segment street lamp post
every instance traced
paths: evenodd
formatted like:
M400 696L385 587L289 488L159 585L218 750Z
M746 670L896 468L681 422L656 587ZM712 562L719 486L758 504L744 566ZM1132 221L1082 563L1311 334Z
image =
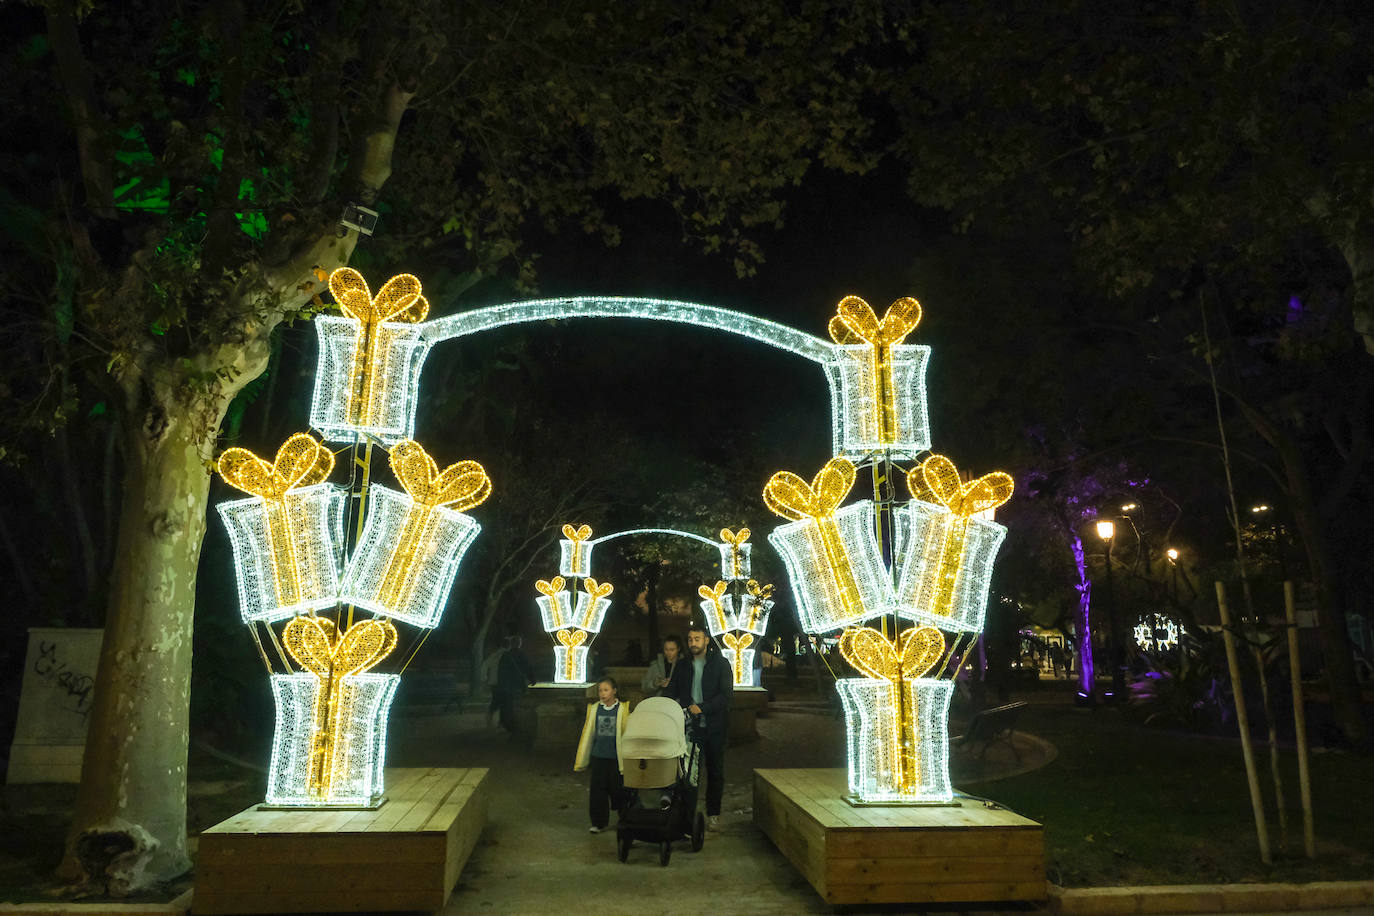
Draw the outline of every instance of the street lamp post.
M1115 531L1114 521L1103 519L1096 522L1097 534L1106 544L1105 560L1106 570L1105 585L1108 597L1107 601L1113 677L1113 702L1122 702L1125 688L1124 666L1125 652L1121 634L1117 604L1113 586L1112 553Z

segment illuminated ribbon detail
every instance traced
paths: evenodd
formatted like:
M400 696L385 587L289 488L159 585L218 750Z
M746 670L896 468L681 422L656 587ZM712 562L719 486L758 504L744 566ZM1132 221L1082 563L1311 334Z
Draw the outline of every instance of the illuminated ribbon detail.
M378 346L378 325L385 322L413 323L423 321L429 311L429 303L421 293L421 282L411 274L400 274L389 279L373 298L363 276L351 268L340 268L330 275L328 287L344 315L359 321L350 374L351 383L348 418L354 425L365 426L371 423L372 407L378 388L384 388L386 350Z
M736 535L730 528L722 528L720 532L721 540L731 546L731 578L741 578L741 546L749 539L751 532L749 528L743 526Z
M871 627L847 628L840 635L839 646L842 656L859 671L869 677L888 681L895 696L891 743L893 768L899 794L913 795L920 781L916 711L908 701L907 682L921 677L937 664L945 651L944 635L934 626L908 628L893 642Z
M722 601L726 588L726 583L718 580L714 588L703 585L699 586L698 594L704 599L701 603L702 610L713 616L715 626L711 628L713 635L718 635L730 628L731 624L725 613Z
M579 625L585 630L593 630L593 621L596 615L596 608L598 600L609 596L613 591L613 585L609 583L598 583L596 579L589 577L583 580L584 590L588 597L587 607L582 621Z
M736 686L743 684L743 651L753 643L754 637L749 633L742 633L737 636L729 632L723 634L721 638L727 648L733 652L733 682Z
M538 580L535 584L537 591L549 598L554 626L559 629L570 625L570 614L565 618L559 597L559 593L564 589L565 581L562 576L555 576L552 581L544 580Z
M574 573L581 569L581 557L582 543L589 539L593 532L589 525L583 524L576 528L569 524L564 524L561 529L563 534L572 544L570 563L569 567Z
M555 635L557 639L567 650L565 654L565 666L564 679L568 682L573 682L576 674L575 655L574 650L583 644L588 635L586 631L575 629L563 629L557 631Z
M809 484L792 472L780 471L773 475L765 486L763 497L768 508L779 516L796 521L809 518L815 522L824 551L826 564L832 576L846 616L863 613L862 600L838 527L834 519L834 513L851 489L855 480L855 466L845 458L833 458L820 470Z
M397 644L397 631L390 621L382 618L365 620L352 627L338 640L334 622L323 617L299 616L289 621L283 630L282 643L288 654L305 670L321 680L313 716L311 755L308 766L307 784L315 797L326 798L331 794L333 774L346 769L346 758L352 749L341 733L341 725L349 719L342 685L344 678L367 671L389 655Z
M491 494L492 484L483 467L475 461L461 461L440 471L434 461L418 442L404 439L391 450L390 465L394 474L413 501L402 523L401 533L389 559L377 593L377 600L386 607L397 609L405 607L414 584L413 570L418 553L429 546L436 521L434 509L443 506L457 512L464 512L482 503Z
M750 579L747 584L746 588L749 595L754 599L749 606L749 620L739 622L741 628L751 630L755 629L762 614L772 607L771 595L774 588L771 584L760 587L758 581Z
M307 433L297 433L282 443L271 465L244 448L231 448L222 453L217 463L218 472L228 485L263 499L267 523L268 551L272 566L277 601L279 606L288 607L301 603L303 593L315 594L314 582L302 586L296 548L285 498L289 491L323 482L334 469L334 457L331 451ZM313 575L313 564L307 564L307 573Z
M880 322L870 305L859 296L847 296L838 304L836 316L831 319L828 330L835 343L846 344L860 340L869 344L874 401L880 442L893 442L896 438L896 393L892 375L891 348L901 343L917 326L921 318L921 307L915 298L906 297L895 300Z
M950 512L945 517L930 572L922 577L908 600L917 607L929 607L934 614L949 616L952 610L955 589L963 562L965 544L971 519L978 513L1001 506L1010 499L1014 490L1014 479L1005 472L993 472L963 484L959 472L950 459L935 454L906 476L908 487L915 499L945 506Z

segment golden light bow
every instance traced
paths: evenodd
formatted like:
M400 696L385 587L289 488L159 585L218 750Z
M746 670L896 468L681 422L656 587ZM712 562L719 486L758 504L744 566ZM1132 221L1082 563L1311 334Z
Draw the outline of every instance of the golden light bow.
M904 297L892 303L880 322L868 302L857 296L847 296L838 304L836 315L831 319L828 330L835 343L846 344L862 341L869 346L874 403L877 413L879 441L894 442L897 424L895 403L897 396L892 376L892 347L901 343L917 326L921 317L921 307L915 298Z
M1007 502L1014 492L1014 479L1006 472L992 472L967 483L963 482L959 471L949 458L935 454L906 475L908 487L915 499L945 506L950 512L943 520L933 558L926 568L926 572L902 598L913 605L932 608L934 613L948 616L951 611L963 561L970 522L978 513L993 509Z
M826 562L847 617L863 611L863 602L834 515L854 484L856 473L853 463L843 458L832 458L815 476L809 484L792 472L782 471L775 473L766 484L763 495L766 506L777 515L796 522L808 518L814 521L823 549Z
M907 628L892 642L877 630L869 627L849 628L842 632L839 642L840 653L849 663L868 677L889 682L894 696L890 741L891 763L900 794L911 794L920 781L916 713L905 683L923 676L938 663L945 651L944 635L933 626Z
M218 459L217 468L220 475L229 485L264 500L268 549L277 601L280 606L287 607L300 603L305 592L313 592L315 583L301 583L301 568L296 551L297 545L285 499L287 492L324 482L334 469L334 454L308 433L296 433L283 443L270 464L246 449L235 447L226 450ZM315 564L307 563L307 576L312 573Z
M315 675L320 682L313 714L311 753L307 771L307 783L315 797L324 798L330 796L334 772L345 769L343 758L352 750L341 731L348 718L344 709L347 704L344 679L369 670L389 655L398 643L397 631L390 621L382 618L360 621L339 638L333 620L312 616L298 616L289 621L283 630L282 643L287 653L305 670Z
M413 501L401 526L401 534L391 555L377 591L378 601L385 606L396 608L404 607L414 583L412 569L420 549L429 543L437 508L445 507L457 512L464 512L482 503L491 494L492 484L483 467L475 461L461 461L440 471L436 463L420 444L412 440L404 440L391 449L390 464L394 474Z
M348 412L349 421L361 427L371 423L374 402L377 398L378 380L384 378L386 350L378 346L377 326L385 322L412 323L423 321L429 311L429 303L421 293L421 282L411 274L396 275L385 282L374 298L365 280L354 268L336 269L329 277L329 288L344 315L359 321L350 379L352 384Z

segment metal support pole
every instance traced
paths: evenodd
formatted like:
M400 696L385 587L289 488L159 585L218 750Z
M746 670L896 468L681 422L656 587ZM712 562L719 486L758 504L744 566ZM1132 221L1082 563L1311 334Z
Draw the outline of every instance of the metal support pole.
M1284 581L1284 593L1290 666L1290 674L1293 701L1301 802L1303 813L1305 854L1310 859L1315 858L1314 820L1311 799L1307 736L1296 619L1294 587L1292 581Z
M1265 865L1272 864L1267 827L1256 769L1250 739L1248 717L1227 603L1224 583L1216 581L1215 586L1223 634L1223 638L1232 684L1243 755L1261 859Z

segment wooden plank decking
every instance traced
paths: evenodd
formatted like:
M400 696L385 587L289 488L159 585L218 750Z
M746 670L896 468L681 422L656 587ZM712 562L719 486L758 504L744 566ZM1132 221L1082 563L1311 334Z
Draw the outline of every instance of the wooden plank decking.
M845 771L838 769L755 769L753 820L826 901L833 904L974 902L1045 899L1043 828L1039 824L1005 809L991 809L970 800L952 807L853 807L842 799L847 790Z
M195 914L437 910L444 905L485 824L487 811L486 768L436 769L389 769L386 773L386 804L374 811L289 810L264 812L252 807L203 832L199 840L193 908Z

